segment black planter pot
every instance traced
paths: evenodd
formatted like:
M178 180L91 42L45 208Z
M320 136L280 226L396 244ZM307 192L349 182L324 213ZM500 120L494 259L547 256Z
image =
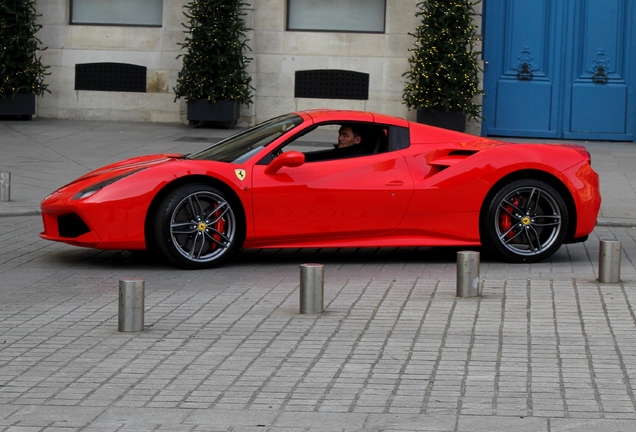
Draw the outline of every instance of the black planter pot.
M35 94L17 94L13 96L6 96L6 98L0 98L0 117L17 117L21 119L30 120L33 115L35 115L36 98Z
M221 124L228 128L233 128L237 123L239 116L239 103L235 101L220 101L215 104L211 103L206 99L191 101L187 103L187 118L191 125L199 123L206 122Z
M417 122L420 123L461 132L464 132L466 128L466 116L464 112L460 111L447 112L437 111L426 111L417 109Z

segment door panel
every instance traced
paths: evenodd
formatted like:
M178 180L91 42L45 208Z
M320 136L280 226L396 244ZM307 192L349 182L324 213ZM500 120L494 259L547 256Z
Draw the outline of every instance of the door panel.
M559 61L555 58L553 47L562 43L554 37L556 24L552 17L558 9L560 3L547 0L488 0L487 10L491 14L487 16L488 30L494 21L501 20L500 31L487 33L485 56L487 60L486 74L495 85L485 86L484 109L485 119L483 125L489 135L512 135L521 136L528 135L550 137L556 137L556 121L553 96L558 90L553 77Z
M594 84L574 84L572 91L572 111L570 131L567 135L571 136L575 134L588 136L602 134L626 134L626 123L627 87L623 85L601 86Z
M629 0L486 0L484 12L484 52L485 66L482 134L489 135L584 139L634 140L636 112L636 2Z
M505 66L504 77L516 79L521 69L523 64L527 64L534 78L546 78L548 75L547 71L548 63L546 47L550 44L549 19L550 10L548 0L510 0L509 6L506 11L505 35L509 43L505 52Z
M587 74L592 72L591 67L596 64L600 56L604 57L603 61L608 69L615 73L622 69L616 61L622 62L622 54L625 44L622 36L625 32L626 27L624 11L624 0L586 0L579 11L580 17L580 24L575 26L575 38L583 48L578 64L580 77L589 77Z
M502 80L498 84L498 95L496 107L497 130L512 133L523 130L541 131L550 129L550 111L549 107L552 94L552 84L547 82L537 83L518 83L510 80L506 81Z
M264 174L265 166L255 165L253 175L254 225L256 236L265 242L277 242L296 239L326 239L342 236L357 236L378 235L396 229L403 216L412 194L413 182L404 158L397 151L379 154L345 159L306 163L299 167L282 169L274 175Z
M631 31L626 12L627 0L586 0L580 2L571 32L573 36L572 80L567 83L569 92L564 111L566 117L564 138L633 140L633 132L629 127L630 120L636 113L628 97L628 75L630 59L628 53L631 40L622 36Z

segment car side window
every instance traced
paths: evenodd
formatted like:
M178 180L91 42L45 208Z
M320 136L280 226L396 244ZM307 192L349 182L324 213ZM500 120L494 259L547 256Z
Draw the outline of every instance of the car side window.
M304 154L306 162L316 162L372 155L389 151L389 145L390 139L389 135L390 127L381 125L362 123L340 123L338 124L326 124L320 125L286 143L271 153L271 158L266 158L260 163L268 163L281 153L292 150L298 151ZM352 139L351 134L360 138L353 138L355 144L341 148L337 148L341 140Z
M305 133L301 136L296 137L291 141L285 144L282 148L283 152L294 150L298 151L306 155L315 152L328 151L332 150L337 143L338 129L338 125L322 125L313 128Z
M407 128L395 126L390 126L389 131L387 151L393 151L405 149L410 146L410 136L409 129Z

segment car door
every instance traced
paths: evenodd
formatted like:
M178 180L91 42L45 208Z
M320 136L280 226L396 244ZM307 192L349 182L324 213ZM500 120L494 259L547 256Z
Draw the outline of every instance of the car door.
M413 182L405 160L397 151L344 159L307 162L297 167L284 167L274 174L266 174L267 165L255 165L252 173L253 221L257 243L281 242L325 240L346 237L367 237L380 236L397 228L412 196Z

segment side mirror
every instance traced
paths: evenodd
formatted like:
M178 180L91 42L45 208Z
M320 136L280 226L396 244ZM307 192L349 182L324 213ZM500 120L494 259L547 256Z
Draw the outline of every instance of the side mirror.
M305 162L305 155L297 151L289 151L281 154L274 159L266 168L264 172L268 175L272 175L277 173L282 167L297 167L303 165Z

